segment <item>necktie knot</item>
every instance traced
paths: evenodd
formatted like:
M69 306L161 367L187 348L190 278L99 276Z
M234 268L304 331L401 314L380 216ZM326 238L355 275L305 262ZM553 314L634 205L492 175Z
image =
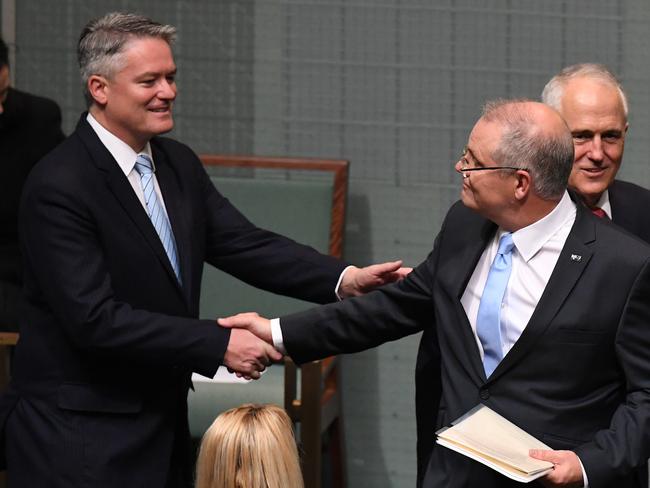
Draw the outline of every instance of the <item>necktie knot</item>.
M514 248L514 244L512 236L512 233L506 233L500 238L499 245L497 253L501 255L510 254Z
M138 154L136 159L135 168L141 176L151 174L153 173L153 165L152 161L148 155L144 154Z
M592 209L591 207L591 212L595 215L600 218L606 218L607 216L606 212L601 208L599 207L593 207Z

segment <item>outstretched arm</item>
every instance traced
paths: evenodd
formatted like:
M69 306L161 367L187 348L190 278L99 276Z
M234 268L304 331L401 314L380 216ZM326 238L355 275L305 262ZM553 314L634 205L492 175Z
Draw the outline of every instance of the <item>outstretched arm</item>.
M404 280L363 296L354 298L280 318L282 340L280 341L294 361L301 363L339 353L353 352L368 348L415 333L432 324L434 319L430 287L430 264L428 260ZM225 327L244 328L271 344L275 344L276 338L271 328L271 321L254 313L243 313L224 319L219 319L218 323ZM291 344L287 345L287 338Z

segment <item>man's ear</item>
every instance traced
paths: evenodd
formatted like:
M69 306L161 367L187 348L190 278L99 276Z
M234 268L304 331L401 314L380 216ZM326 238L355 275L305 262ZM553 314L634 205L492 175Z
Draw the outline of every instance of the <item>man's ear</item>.
M520 201L524 200L528 196L532 190L532 181L531 176L529 172L524 170L517 170L515 174L515 198Z
M100 106L106 106L108 99L108 80L104 77L100 75L91 75L87 82L88 91L92 98L95 103Z

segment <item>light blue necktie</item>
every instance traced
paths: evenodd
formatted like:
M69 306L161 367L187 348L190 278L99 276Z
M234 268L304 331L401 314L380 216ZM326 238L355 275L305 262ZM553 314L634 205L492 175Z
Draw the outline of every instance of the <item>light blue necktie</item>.
M135 166L136 171L140 174L142 187L145 201L151 221L162 243L169 260L179 282L182 284L175 240L168 218L158 198L154 189L153 172L153 166L152 161L148 155L144 154L138 154Z
M498 251L491 266L479 306L477 318L477 333L483 347L484 355L483 363L487 378L496 368L502 358L500 315L503 298L511 272L512 264L512 252L514 245L511 233L506 233L500 239Z

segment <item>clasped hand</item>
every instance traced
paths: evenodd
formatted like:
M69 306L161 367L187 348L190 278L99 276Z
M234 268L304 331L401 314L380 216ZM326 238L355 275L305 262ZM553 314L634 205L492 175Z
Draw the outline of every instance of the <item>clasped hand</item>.
M250 379L259 379L262 373L271 363L280 361L284 356L273 347L270 321L254 312L240 314L226 318L221 318L217 321L220 326L231 328L231 335L227 350L224 356L224 364L239 377Z

